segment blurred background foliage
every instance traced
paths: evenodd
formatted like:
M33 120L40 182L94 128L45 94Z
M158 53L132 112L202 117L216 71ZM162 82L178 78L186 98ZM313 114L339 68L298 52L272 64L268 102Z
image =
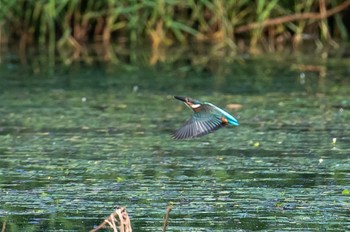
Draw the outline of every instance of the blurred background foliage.
M118 54L122 54L131 49L141 47L150 51L149 63L152 64L169 59L169 55L173 55L171 48L191 46L200 47L208 53L226 57L246 52L252 54L289 49L296 50L305 45L313 45L316 51L333 50L339 48L339 42L348 41L350 28L350 0L255 0L186 0L70 0L1 0L0 27L1 34L0 39L2 50L12 46L16 47L23 55L34 45L40 48L51 57L60 57L64 63L69 64L77 60L91 61L92 56L118 63Z

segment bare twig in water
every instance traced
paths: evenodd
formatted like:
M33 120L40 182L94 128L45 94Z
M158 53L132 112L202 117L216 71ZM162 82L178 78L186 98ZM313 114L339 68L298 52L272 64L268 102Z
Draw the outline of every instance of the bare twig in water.
M166 212L164 217L163 226L162 232L165 232L168 224L169 216L171 209L172 211L173 204L171 203L170 202L166 209Z
M115 232L132 232L131 224L130 219L126 211L126 208L122 207L120 208L116 208L115 212L113 213L108 217L98 226L90 231L91 232L95 232L101 230L99 229L104 229L108 227L107 224ZM164 220L163 225L162 232L165 232L168 224L170 211L172 210L173 204L169 203L166 209L166 212L164 216ZM4 232L4 226L3 224L3 228L2 232ZM117 226L115 222L117 222Z
M315 13L311 12L288 15L276 18L270 19L260 23L260 22L249 23L249 24L238 27L235 31L236 33L240 33L252 30L260 27L264 27L282 24L285 23L294 21L311 19L312 20L320 20L325 19L347 8L350 4L350 0L347 0L335 7L327 11L323 11L319 13Z
M98 226L89 232L94 232L99 230L102 229L106 228L107 224L112 228L114 232L132 232L131 224L130 219L126 211L126 208L122 207L121 208L117 208L114 213L113 213L107 218ZM117 226L115 222L119 222ZM118 226L119 224L119 228Z

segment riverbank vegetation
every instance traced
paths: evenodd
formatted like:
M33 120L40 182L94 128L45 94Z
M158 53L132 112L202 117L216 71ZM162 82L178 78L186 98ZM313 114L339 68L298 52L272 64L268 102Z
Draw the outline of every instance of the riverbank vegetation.
M86 57L92 47L99 47L93 51L105 60L116 61L116 53L122 53L122 48L133 48L141 46L152 51L150 63L154 64L162 60L162 50L179 45L186 46L196 44L205 44L206 48L212 52L226 55L230 53L236 54L240 52L257 53L264 51L278 51L286 48L297 49L306 44L311 45L320 50L329 47L333 49L339 47L339 42L349 40L350 23L350 0L307 0L303 1L265 0L258 1L244 0L229 1L221 0L191 0L187 1L177 0L146 0L142 1L132 0L58 0L35 1L21 0L1 1L0 30L1 34L0 38L1 46L6 47L12 45L16 46L22 53L33 45L41 47L51 56L59 55L67 63Z

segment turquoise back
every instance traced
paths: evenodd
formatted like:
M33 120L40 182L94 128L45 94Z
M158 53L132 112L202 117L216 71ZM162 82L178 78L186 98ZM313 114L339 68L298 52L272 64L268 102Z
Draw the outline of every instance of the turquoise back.
M214 105L210 103L205 103L213 107L214 108L224 116L228 121L228 123L233 125L238 126L239 124L237 119L227 112Z

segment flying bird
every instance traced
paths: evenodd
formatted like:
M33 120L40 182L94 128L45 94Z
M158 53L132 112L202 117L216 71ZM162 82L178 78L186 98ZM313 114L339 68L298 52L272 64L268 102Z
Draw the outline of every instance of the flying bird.
M173 139L189 139L198 137L203 136L225 126L229 124L237 126L239 125L238 120L225 111L216 106L212 104L207 102L203 102L187 97L177 96L173 97L183 102L190 108L194 111L192 117L185 122L173 135Z

